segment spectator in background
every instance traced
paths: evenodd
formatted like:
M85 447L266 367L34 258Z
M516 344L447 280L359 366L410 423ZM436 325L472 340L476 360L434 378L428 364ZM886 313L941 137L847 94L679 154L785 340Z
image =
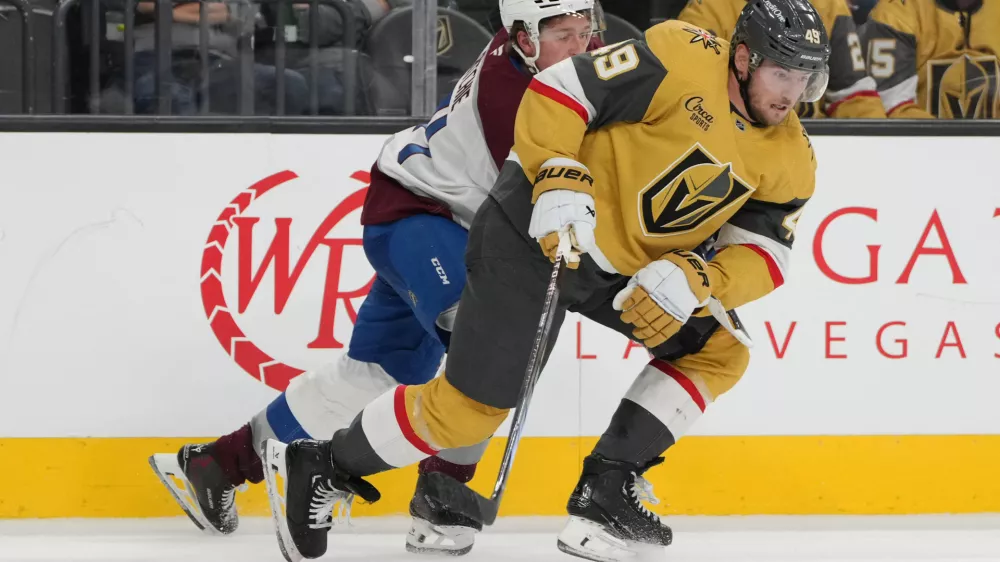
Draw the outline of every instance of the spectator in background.
M854 21L858 27L859 33L864 37L863 28L864 24L868 21L868 17L876 2L876 0L848 0L848 4L852 12Z
M931 118L994 119L1000 116L1000 100L997 95L1000 78L1000 0L880 0L870 14L865 35L868 42L868 72L876 80L882 101L890 117L907 118Z
M886 114L879 99L874 81L866 74L862 45L851 13L845 0L810 0L820 16L831 41L832 53L829 61L830 73L829 84L823 100L809 104L799 104L796 109L800 117L879 118L885 118ZM728 40L746 0L690 0L677 19L693 24Z
M171 69L174 81L170 93L172 115L198 114L202 98L207 95L210 113L239 114L239 95L240 87L237 41L240 36L247 36L252 30L256 10L247 3L208 2L204 8L208 21L208 56L209 78L207 86L201 84L201 61L199 53L200 23L199 1L176 3L172 11L172 21L168 28L171 34ZM135 113L157 113L155 33L155 2L138 2L135 19ZM274 114L277 107L276 90L278 74L273 66L253 64L255 114ZM307 92L305 78L297 72L285 70L285 114L303 114L306 108Z
M319 97L319 115L344 115L345 91L344 87L345 59L348 52L359 50L370 28L384 17L398 2L386 0L346 0L345 4L353 15L357 34L353 44L345 44L345 23L340 11L328 5L319 4L316 13L318 19L316 44L319 48L317 64L318 72L316 78ZM310 19L312 10L308 3L296 3L282 6L288 11L285 18L286 68L292 69L306 78L307 83L311 83L310 46ZM255 35L257 60L272 66L276 63L276 34L283 32L277 28L277 2L261 3L261 13L264 25ZM371 75L366 57L358 53L358 70L355 82L356 114L370 114L374 112L367 94ZM398 5L410 3L401 0Z

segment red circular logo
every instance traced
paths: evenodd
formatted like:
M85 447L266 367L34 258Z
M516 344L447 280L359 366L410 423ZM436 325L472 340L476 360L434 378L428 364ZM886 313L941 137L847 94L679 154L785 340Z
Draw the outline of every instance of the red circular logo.
M243 314L268 267L273 267L275 290L274 313L280 316L304 267L318 247L325 246L329 251L319 330L315 339L308 344L308 348L340 349L345 346L332 335L337 302L342 302L352 323L356 320L357 312L352 300L367 295L375 277L356 290L344 291L339 288L342 261L345 247L362 245L360 238L329 238L328 233L350 213L362 207L370 180L370 172L356 171L349 177L365 186L349 195L328 214L305 245L294 267L290 268L288 233L292 218L279 218L275 220L277 231L260 267L254 275L251 262L253 227L261 218L246 215L251 205L280 186L299 177L294 172L286 170L264 178L237 195L218 217L209 234L203 253L201 267L201 293L204 310L215 337L230 356L245 372L278 391L284 391L290 381L305 370L285 363L264 352L241 329L233 312ZM239 286L236 310L227 301L223 283L223 259L227 244L234 233L239 242Z

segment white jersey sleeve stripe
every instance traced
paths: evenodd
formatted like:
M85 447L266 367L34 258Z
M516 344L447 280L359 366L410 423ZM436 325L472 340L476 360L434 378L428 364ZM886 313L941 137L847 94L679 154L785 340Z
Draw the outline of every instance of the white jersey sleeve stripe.
M861 92L871 91L872 92L876 91L876 84L873 78L866 76L847 88L836 91L827 91L826 96L829 103L836 103L842 101L849 97Z
M791 249L772 239L755 233L731 224L727 223L721 227L715 247L718 251L729 245L751 245L759 247L767 252L773 259L783 279L787 277L791 256Z
M549 68L535 76L534 80L569 98L582 106L586 113L585 119L588 124L595 118L597 111L592 102L587 98L572 59L567 59Z
M892 87L879 92L884 108L888 112L902 104L916 99L916 93L918 82L918 76L914 75L909 78Z

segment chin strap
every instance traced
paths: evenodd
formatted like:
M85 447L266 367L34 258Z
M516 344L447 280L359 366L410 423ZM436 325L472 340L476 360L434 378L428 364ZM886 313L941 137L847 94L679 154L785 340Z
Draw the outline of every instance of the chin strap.
M540 55L540 45L538 39L529 36L535 49L536 55L532 57L526 56L516 41L512 42L513 49L521 59L531 74L533 75L538 73L538 69L535 63Z

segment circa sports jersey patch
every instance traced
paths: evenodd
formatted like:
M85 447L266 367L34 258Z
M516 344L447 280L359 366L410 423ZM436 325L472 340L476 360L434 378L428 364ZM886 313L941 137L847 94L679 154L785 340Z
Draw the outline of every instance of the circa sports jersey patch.
M680 158L663 171L659 176L638 193L640 220L644 233L648 236L670 236L694 230L717 214L756 190L733 173L731 163L721 164L697 142Z
M690 113L690 121L704 131L708 131L711 126L714 122L714 116L703 107L704 98L700 96L693 96L685 100L684 106Z
M692 44L701 43L705 49L712 49L716 54L720 54L720 44L716 36L702 29L691 27L684 27L683 30L694 35L690 42Z

